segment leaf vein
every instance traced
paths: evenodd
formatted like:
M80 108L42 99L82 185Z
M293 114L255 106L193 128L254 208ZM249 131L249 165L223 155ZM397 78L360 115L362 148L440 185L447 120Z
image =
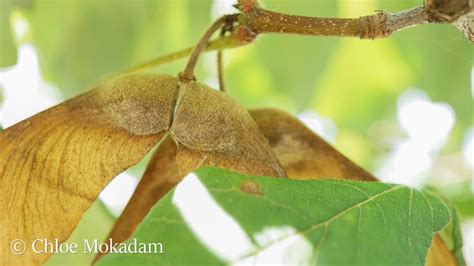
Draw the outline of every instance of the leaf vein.
M273 243L278 242L298 234L305 236L320 227L329 225L330 223L354 209L360 207L369 202L389 193L393 192L400 189L402 189L405 187L401 186L395 186L391 188L371 196L365 200L351 206L328 219L324 221L314 225L304 230L300 230L277 239L273 242L258 248L255 250L241 257L236 261L241 261L271 246Z

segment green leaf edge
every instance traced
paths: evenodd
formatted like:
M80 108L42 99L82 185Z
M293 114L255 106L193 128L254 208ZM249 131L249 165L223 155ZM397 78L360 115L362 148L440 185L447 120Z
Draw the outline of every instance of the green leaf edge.
M431 207L431 202L437 202L445 209L440 211L445 213L445 219L438 224L440 225L433 227L432 238L437 233L446 229L453 219L452 218L457 211L451 209L444 198L440 196L436 193L427 189L419 190L401 185L378 182L380 184L385 184L392 187L374 195L370 199L392 192L399 189L406 189L412 192L416 191L420 193ZM223 175L237 175L245 177L250 177L258 179L263 182L274 179L274 177L260 176L248 176L233 172L228 170L215 167L204 167L193 171L202 183L207 186L210 185L205 181L219 181L219 179L211 177L216 174ZM358 181L343 179L322 179L305 180L301 180L283 179L292 182L320 182L337 184L358 183L368 183L363 181ZM170 198L174 193L175 189L173 189L154 206L136 229L134 234L129 239L136 237L136 233L140 231L143 223L145 221L150 217L156 207L166 199ZM97 265L109 265L107 259L111 254L104 256L106 260L100 260ZM343 215L349 211L345 210L328 220L331 220ZM458 254L456 254L456 259L458 263L461 261L465 262L461 254L459 259ZM367 201L368 199L351 206L350 209ZM301 233L300 231L294 233ZM462 248L462 241L461 243L461 250ZM464 264L458 264L461 265L466 265Z

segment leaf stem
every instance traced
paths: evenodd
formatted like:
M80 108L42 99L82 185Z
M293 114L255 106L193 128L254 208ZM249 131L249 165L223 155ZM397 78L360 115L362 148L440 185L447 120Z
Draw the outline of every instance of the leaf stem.
M190 80L195 80L194 74L194 70L198 59L200 55L204 50L213 34L224 25L227 23L232 23L237 20L239 14L234 14L230 15L226 15L221 17L214 22L208 29L201 38L198 43L193 50L186 66L184 70L180 75L180 79L183 81Z
M219 90L223 92L225 91L224 76L223 78L224 73L223 68L224 68L223 63L223 51L224 50L220 49L218 50L217 51L216 59L217 67L217 71L219 87ZM224 29L223 27L220 34L221 37L225 35L226 31L225 27Z

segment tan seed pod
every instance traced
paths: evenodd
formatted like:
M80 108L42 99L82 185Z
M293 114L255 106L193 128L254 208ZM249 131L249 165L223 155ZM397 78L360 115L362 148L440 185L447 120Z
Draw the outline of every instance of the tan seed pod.
M460 30L471 43L474 44L474 8L471 12L459 18L455 23L456 27Z
M52 242L57 239L61 242L66 240L81 218L83 214L95 200L100 192L110 180L121 172L140 161L145 155L164 135L170 126L178 79L167 76L160 76L145 74L135 74L115 78L82 95L65 102L8 128L0 133L0 265L37 265L45 261L50 254L36 254L30 249L33 240L45 238ZM20 239L25 243L25 254L16 255L10 251L11 240Z
M179 147L178 158L180 168L187 172L201 165L218 166L246 174L261 175L285 176L284 172L259 129L245 109L228 96L192 81L174 115L178 94L179 80L173 77L148 74L131 74L114 78L81 95L8 128L0 133L0 237L0 256L2 265L19 264L37 265L45 261L50 254L37 254L28 248L22 256L15 256L10 250L10 242L15 239L22 239L28 247L36 239L45 238L52 242L57 238L60 243L65 241L79 221L82 215L112 178L136 163L172 128L172 136ZM165 149L165 153L174 153L173 147Z
M206 86L192 81L186 91L176 114L170 131L178 147L178 165L183 175L201 166L212 166L224 168L248 175L262 175L280 177L286 177L285 172L271 150L267 141L250 115L239 103L229 96L221 92L213 90Z
M184 175L202 166L213 166L229 169L244 174L284 177L285 173L258 127L245 109L229 96L198 83L191 82L184 90L184 95L179 103L171 129L171 136L162 142L151 160L143 177L124 211L117 221L107 239L111 239L116 243L122 242L129 237L154 204L178 183ZM99 254L96 259L101 258Z
M175 144L169 136L160 143L158 148L150 161L144 174L127 205L115 223L113 228L106 239L112 239L113 243L119 243L123 242L132 235L138 225L148 213L151 208L182 179L176 161L177 149ZM96 260L104 254L98 253L95 259Z

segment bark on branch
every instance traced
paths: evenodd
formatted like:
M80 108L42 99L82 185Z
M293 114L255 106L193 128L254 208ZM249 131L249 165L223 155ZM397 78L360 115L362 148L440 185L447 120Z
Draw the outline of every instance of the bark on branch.
M240 19L240 23L256 34L267 33L284 33L323 36L346 37L358 37L362 39L371 39L384 38L389 36L394 32L422 24L429 23L451 23L455 21L472 10L472 0L425 0L425 6L410 9L394 13L388 13L381 11L375 14L358 18L327 18L300 16L279 13L267 10L263 8L254 0L240 0L236 6L242 13Z
M284 33L323 36L346 37L358 37L362 39L373 39L389 37L392 33L411 27L427 23L451 23L456 25L474 45L474 0L424 0L424 6L393 13L381 12L375 14L358 18L327 18L309 17L278 13L264 9L258 5L257 0L238 0L238 4L234 5L242 12L238 17L239 22L229 36L223 36L207 43L204 47L204 51L223 50L244 45L253 41L259 33ZM189 56L195 48L191 47L187 49L163 56L129 69L123 72L134 72L164 64Z

